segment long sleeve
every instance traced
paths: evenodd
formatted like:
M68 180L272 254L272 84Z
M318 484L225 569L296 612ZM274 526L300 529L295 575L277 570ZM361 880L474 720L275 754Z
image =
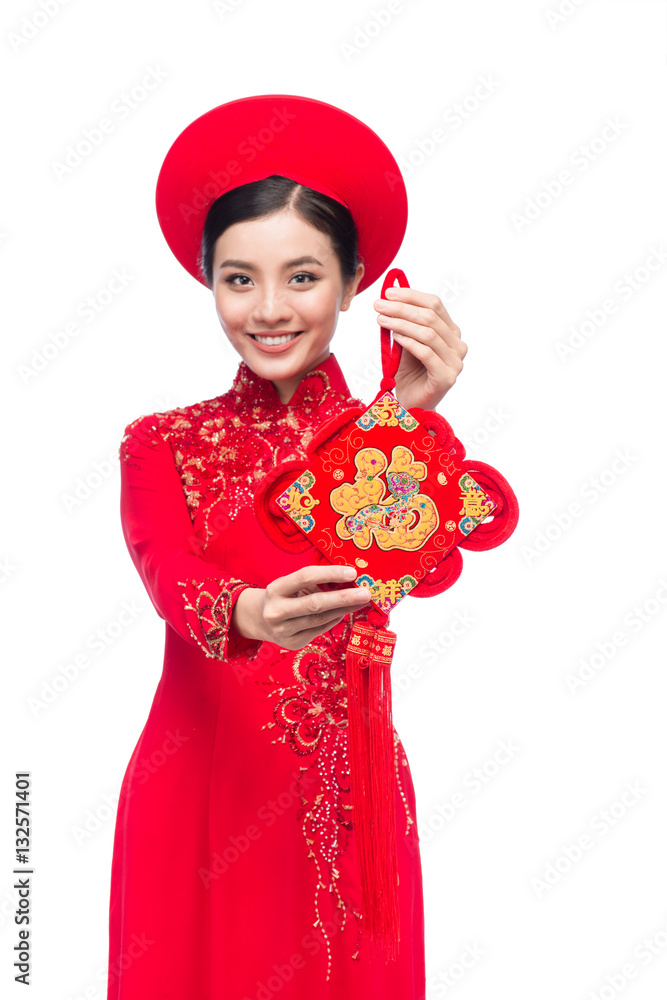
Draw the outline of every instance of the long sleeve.
M240 656L251 657L260 649L261 641L243 638L231 624L233 607L241 592L251 584L229 576L222 566L207 559L195 532L181 481L171 448L154 425L154 415L149 415L128 425L119 450L121 477L121 519L123 534L131 556L158 614L186 640L198 644L209 657L226 660Z

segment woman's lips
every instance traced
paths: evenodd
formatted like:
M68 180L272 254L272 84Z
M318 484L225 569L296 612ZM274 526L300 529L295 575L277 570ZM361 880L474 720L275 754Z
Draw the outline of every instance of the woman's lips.
M255 335L249 334L250 339L252 339L253 343L261 352L274 354L283 353L289 349L297 341L299 334L304 331L294 331L294 336L289 340L283 343L277 344L271 344L263 343L259 340L255 339ZM284 331L284 332L267 335L273 337L284 336L287 332L292 333L292 331Z

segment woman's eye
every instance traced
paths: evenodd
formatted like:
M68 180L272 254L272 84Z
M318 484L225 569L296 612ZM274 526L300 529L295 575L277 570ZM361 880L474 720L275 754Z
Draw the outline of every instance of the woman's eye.
M296 284L305 284L319 280L318 277L308 272L301 272L294 275L292 279L307 279L305 280L298 280ZM225 282L231 285L237 284L237 279L247 279L240 282L242 287L246 287L246 281L251 282L249 276L241 273L229 275L225 280Z
M310 273L306 272L301 272L293 277L298 278L306 278L312 281L318 280L316 276ZM303 284L305 282L298 282L299 284Z

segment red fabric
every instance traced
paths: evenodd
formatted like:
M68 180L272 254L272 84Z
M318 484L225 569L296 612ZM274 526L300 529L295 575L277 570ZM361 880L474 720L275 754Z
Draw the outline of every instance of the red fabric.
M333 354L302 380L288 406L281 403L271 382L258 378L242 361L230 391L209 401L141 418L128 426L121 447L121 523L130 554L166 630L163 670L148 716L123 777L115 831L111 877L108 1000L263 1000L270 995L292 1000L383 996L389 1000L422 1000L425 996L423 899L414 792L409 766L395 729L396 769L395 795L401 940L396 962L370 956L359 934L360 895L349 779L345 662L345 649L354 621L365 620L365 611L357 612L298 652L242 639L229 625L233 604L244 586L261 586L312 561L310 553L286 553L267 537L255 517L252 496L255 485L275 464L305 458L305 448L320 423L355 404Z

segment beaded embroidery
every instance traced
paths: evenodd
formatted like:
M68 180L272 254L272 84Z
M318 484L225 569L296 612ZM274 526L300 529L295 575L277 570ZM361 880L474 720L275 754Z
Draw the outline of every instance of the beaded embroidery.
M315 899L316 919L314 925L325 936L328 958L327 980L331 961L329 940L320 911L320 894L324 889L333 893L336 906L343 909L342 930L349 912L354 913L358 926L357 951L361 935L361 914L340 895L337 882L339 875L336 860L346 850L352 828L350 774L347 752L347 687L345 677L345 641L337 628L318 636L307 646L295 652L280 648L277 663L290 661L296 683L287 687L279 685L271 675L266 679L257 679L255 683L271 687L268 698L274 698L273 721L266 723L263 729L276 728L283 731L271 742L287 744L298 757L311 759L301 767L298 785L301 802L297 815L308 849L308 857L313 859L317 872ZM306 774L311 792L310 802L302 790Z
M350 901L343 898L338 888L339 871L336 866L337 859L347 848L353 826L348 745L347 686L345 664L345 651L354 620L366 618L366 609L361 609L295 653L280 649L278 663L290 657L295 683L286 687L278 684L271 675L266 680L256 679L255 683L272 687L268 696L274 699L272 720L262 728L283 730L272 742L287 744L298 757L311 757L310 762L300 768L299 788L302 804L297 816L317 873L315 900L315 925L325 938L327 949L327 981L331 971L331 947L320 910L320 894L324 891L333 895L336 907L343 909L342 931L349 911L357 921L357 941L353 959L358 959L361 945L361 913ZM402 766L407 766L407 760L394 727L394 755L397 784L406 814L406 837L413 823L398 766L400 752ZM302 792L302 782L307 773L309 778L308 787L313 789L310 801Z
M230 389L222 395L185 407L154 414L152 426L170 446L181 478L189 511L193 520L201 505L206 508L203 545L208 542L213 533L207 524L216 503L224 499L225 514L234 519L241 506L252 502L255 487L269 469L285 461L305 457L305 449L318 426L347 407L364 404L332 387L326 371L315 368L304 375L287 405L281 402L271 382L258 377L245 363L241 361ZM128 425L120 450L120 458L131 461L126 442L138 420Z
M242 590L251 585L241 581L212 578L201 581L178 581L179 585L184 587L183 596L187 613L192 614L198 627L196 632L190 621L187 622L190 633L208 657L228 660L238 655L245 654L248 659L256 655L261 645L260 641L245 639L229 628L232 608L234 599ZM198 637L203 634L206 645ZM194 605L190 599L194 596Z
M151 415L151 429L170 445L192 520L201 507L204 523L203 548L212 534L208 522L217 502L224 501L224 511L233 518L242 506L251 503L255 486L268 470L284 461L306 458L306 447L317 429L326 419L362 402L332 388L327 372L316 368L304 376L288 404L281 403L273 386L241 362L229 392L190 406ZM342 930L350 912L357 922L357 946L352 958L359 959L362 914L339 890L337 860L347 848L353 828L348 748L347 687L345 671L345 651L353 621L365 618L367 613L362 608L297 652L280 648L276 662L290 666L296 682L286 688L270 677L254 681L271 688L267 696L273 700L273 719L262 728L282 731L273 742L285 744L305 762L300 768L298 783L301 806L296 814L317 873L314 925L325 938L328 958L327 981L331 967L331 947L320 909L322 893L328 893L343 912ZM238 580L212 579L181 581L190 633L207 656L221 659L241 656L251 660L262 645L228 634L233 600L248 584ZM397 784L406 812L406 836L413 823L399 770L399 749L403 767L408 763L394 728L395 765ZM119 458L136 465L130 446L133 430L143 416L129 424L119 450ZM303 793L306 775L309 779L310 798Z

